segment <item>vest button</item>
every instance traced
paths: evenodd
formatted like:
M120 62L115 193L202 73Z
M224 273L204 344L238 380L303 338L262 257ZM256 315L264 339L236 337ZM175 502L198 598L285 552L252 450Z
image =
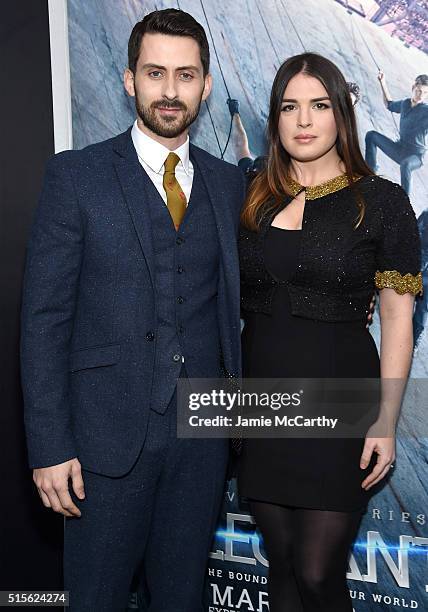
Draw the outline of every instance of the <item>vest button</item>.
M176 244L179 245L180 245L185 242L185 239L182 237L180 236L176 238Z
M177 298L177 302L178 304L182 304L184 302L184 298L182 296L178 296Z
M155 336L153 332L150 331L146 333L146 340L150 342L152 342L154 340Z
M184 272L184 268L182 266L178 266L177 271L180 274Z
M174 354L173 357L173 361L176 362L180 361L181 357L181 355L179 354Z

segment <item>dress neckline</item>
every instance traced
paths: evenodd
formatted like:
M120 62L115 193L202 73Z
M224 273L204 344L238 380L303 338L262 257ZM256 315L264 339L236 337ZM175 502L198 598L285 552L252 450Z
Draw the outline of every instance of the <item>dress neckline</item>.
M280 227L271 225L270 226L271 229L279 230L283 232L291 232L298 233L302 231L302 228L295 229L285 228Z
M346 174L341 174L317 185L303 186L291 177L287 177L287 183L293 197L305 190L305 199L309 200L313 200L335 192L347 187L351 184ZM353 182L360 180L362 176L353 176Z

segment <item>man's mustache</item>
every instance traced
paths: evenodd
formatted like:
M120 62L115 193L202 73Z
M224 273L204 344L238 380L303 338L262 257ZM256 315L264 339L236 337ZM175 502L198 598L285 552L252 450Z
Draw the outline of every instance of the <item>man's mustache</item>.
M165 109L177 109L177 108L185 111L187 110L187 106L182 102L177 100L178 101L168 101L162 100L164 101L158 101L151 104L152 108Z

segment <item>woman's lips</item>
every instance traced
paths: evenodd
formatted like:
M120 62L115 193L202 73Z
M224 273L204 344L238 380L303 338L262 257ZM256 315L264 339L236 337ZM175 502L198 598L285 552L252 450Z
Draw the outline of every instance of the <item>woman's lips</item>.
M302 135L300 136L296 136L295 139L298 142L303 144L311 142L316 138L316 136L308 135Z

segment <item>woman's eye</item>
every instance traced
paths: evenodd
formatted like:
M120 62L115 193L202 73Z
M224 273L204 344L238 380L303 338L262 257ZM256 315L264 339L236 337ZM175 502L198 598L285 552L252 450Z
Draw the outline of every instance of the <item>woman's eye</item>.
M314 105L314 108L321 110L326 109L331 107L327 104L322 102L319 102ZM282 111L289 112L295 109L296 108L294 104L285 104L281 109Z
M319 109L325 109L330 108L329 105L326 104L322 102L319 102L315 104L315 107Z

